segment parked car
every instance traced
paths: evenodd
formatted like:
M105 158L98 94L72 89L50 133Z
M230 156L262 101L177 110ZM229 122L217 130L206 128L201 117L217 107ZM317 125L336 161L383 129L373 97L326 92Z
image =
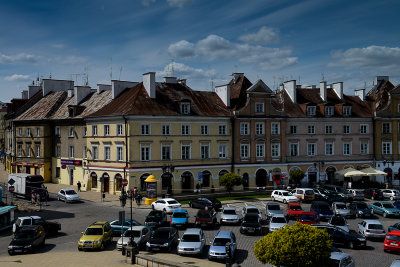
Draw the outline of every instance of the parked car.
M400 209L400 200L397 200L393 202L393 204L396 208Z
M263 219L262 216L262 214L260 210L255 206L245 206L244 208L243 206L242 213L242 217L243 219L245 215L249 213L253 213L258 215L261 221Z
M358 223L358 229L359 233L367 238L383 238L387 235L384 229L382 224L377 220L363 220L362 222Z
M355 263L352 257L348 254L341 252L331 252L331 255L329 261L329 267L354 267L355 265Z
M212 199L201 197L190 201L188 205L192 208L207 209L215 209L216 211L220 209L222 206L221 202L218 200L214 198Z
M348 192L353 195L353 199L356 200L364 200L364 194L363 190L359 189L348 189Z
M384 252L394 251L396 252L400 252L400 231L390 231L386 236L383 245Z
M392 203L380 201L381 202L375 202L371 204L370 205L371 210L372 208L373 213L379 214L383 216L384 217L392 216L395 217L399 217L400 215L400 210L395 207Z
M383 197L389 199L393 201L394 200L400 199L400 192L398 190L394 189L386 189L382 190Z
M266 210L265 212L267 221L268 220L273 216L276 214L283 214L282 210L281 209L279 204L277 203L271 202L267 202L266 206Z
M183 234L179 240L178 246L177 247L177 251L178 255L202 255L203 251L205 247L205 236L203 232L203 230L196 228L188 228Z
M315 211L318 217L318 220L329 220L334 214L330 207L328 203L324 201L315 201L311 203L310 211Z
M332 203L332 209L334 214L336 215L340 215L346 217L350 217L350 211L344 202L336 202Z
M284 215L282 214L276 214L272 216L269 222L269 232L273 232L281 228L282 228L288 224L288 223Z
M319 221L316 213L314 212L303 212L297 220L297 222L302 223L300 224L305 224L310 225L315 224Z
M115 220L111 222L110 223L112 231L112 235L115 236L121 236L121 234L133 226L137 226L141 225L138 221L134 220L126 219L125 220L122 226L121 223L119 220Z
M327 197L328 196L333 194L332 192L326 189L322 188L313 188L314 192L316 196L320 196L326 199Z
M373 200L383 200L383 194L381 190L379 189L369 188L371 189L365 189L364 192L364 197Z
M82 234L81 238L78 242L78 250L94 249L98 249L103 250L107 244L111 243L112 239L112 228L108 222L96 222L87 227L87 229Z
M219 231L215 236L212 242L210 242L210 246L208 254L208 259L211 260L225 260L227 251L226 250L226 246L229 242L230 246L230 250L231 254L229 258L234 259L237 247L235 234L231 231Z
M122 247L126 247L130 242L131 238L133 238L133 241L137 244L139 248L144 248L151 235L152 231L150 230L148 226L144 226L143 225L139 226L134 226L130 228L124 232L122 237L118 239L117 244L117 249L121 251Z
M198 227L207 227L211 228L215 226L217 223L217 214L215 211L211 210L199 210L195 216L195 226Z
M144 224L147 226L153 227L157 227L165 225L169 222L167 220L167 216L166 212L157 210L152 210L146 217Z
M286 217L288 220L291 219L295 218L297 219L303 212L302 208L300 204L295 202L293 203L288 203L288 206L286 210Z
M221 225L226 224L238 224L240 221L239 215L236 213L236 209L232 207L224 207L222 210L220 217L220 223Z
M45 245L45 241L46 235L44 228L40 225L32 225L30 226L25 226L18 231L13 237L11 242L8 247L8 251L9 255L13 255L17 253L33 252L37 248Z
M400 259L395 259L390 266L391 267L400 267Z
M330 225L332 225L342 229L347 232L349 232L349 229L347 221L344 216L336 215L331 217L328 223Z
M80 202L81 200L79 196L75 191L76 190L70 189L62 189L58 192L57 196L58 200L65 201L66 203L71 202Z
M347 201L352 201L353 199L353 195L345 190L342 186L332 185L324 185L324 189L326 189L334 193L338 194L344 198L346 202Z
M332 203L337 202L346 202L346 199L340 195L335 193L331 193L333 194L328 195L325 199L324 201L328 202L329 205L332 205Z
M47 221L42 218L38 216L25 216L23 217L18 217L16 221L14 223L12 227L12 230L14 234L17 232L23 227L31 225L41 225L44 229L47 235L56 235L61 229L61 224L57 222L53 222Z
M285 203L293 202L297 202L298 200L298 198L294 196L293 195L293 194L288 191L284 190L274 190L271 194L271 199L274 201L279 201Z
M397 223L388 227L388 232L396 231L400 231L400 222L398 223Z
M155 230L152 234L149 240L146 244L146 250L149 251L153 251L168 250L170 253L177 246L179 237L177 229L173 227L160 227Z
M240 228L240 233L243 234L262 234L262 227L261 220L258 215L259 214L253 213L246 213L242 219L242 222Z
M175 199L169 198L163 198L165 199L160 199L152 203L151 206L153 210L160 210L165 212L168 214L172 214L175 209L177 209L181 208L181 204L177 201Z
M357 217L357 218L362 217L372 217L373 215L371 211L371 210L366 203L358 201L354 201L348 205L350 213L350 216L354 218Z
M189 224L189 215L186 209L175 209L171 217L170 226L175 227L182 227L187 228Z
M362 236L358 234L354 231L352 230L348 232L338 227L331 225L312 225L312 227L315 227L320 229L324 229L331 237L334 244L334 245L338 245L353 249L354 248L361 247L365 247L367 242L365 237Z
M313 189L309 188L296 188L291 192L294 196L298 198L299 201L313 201L315 198L315 194Z

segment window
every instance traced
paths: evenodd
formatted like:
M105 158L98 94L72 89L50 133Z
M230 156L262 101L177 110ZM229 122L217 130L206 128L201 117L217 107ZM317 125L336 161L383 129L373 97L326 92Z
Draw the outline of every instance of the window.
M35 147L35 149L36 157L40 157L40 144L36 144Z
M343 134L350 134L351 133L350 130L350 125L344 125L343 128Z
M209 151L209 144L201 144L200 149L201 159L208 159L210 158Z
M150 124L142 124L141 127L141 135L150 135Z
M87 136L87 126L84 126L83 129L83 136Z
M69 158L74 158L74 146L69 146Z
M190 145L182 145L181 148L181 159L184 160L189 160L190 158L190 152L191 148Z
M316 154L316 144L314 143L308 143L307 146L307 156L315 156Z
M351 106L344 106L343 109L343 116L350 116L351 114Z
M219 149L219 158L227 158L227 145L223 144L219 144L218 151Z
M240 123L240 135L249 135L249 123Z
M110 145L105 145L104 148L104 160L109 160L111 159L111 155L109 154L111 154L111 150Z
M181 103L181 113L184 114L190 114L190 103Z
M329 107L325 107L325 116L329 116L327 117L333 116L333 112L334 110L332 106L327 106Z
M291 125L290 128L290 134L297 134L297 125Z
M360 134L368 134L368 125L366 124L361 124L360 127Z
M385 134L390 134L391 132L391 123L382 123L382 133Z
M351 143L343 143L343 155L351 155Z
M171 160L171 146L169 145L162 145L162 158L160 159L165 160Z
M170 125L162 125L162 135L170 135Z
M69 130L69 137L74 137L74 127L70 127Z
M123 156L123 145L117 145L116 148L116 160L119 161L123 161L124 157Z
M274 135L279 135L280 133L280 123L271 123L271 134Z
M209 134L208 131L208 125L201 125L201 135L208 135Z
M148 161L150 160L150 156L151 146L150 144L141 144L140 147L141 155L140 153L141 159L139 160L144 161Z
M18 136L22 136L22 128L18 128Z
M31 157L31 145L32 144L28 143L26 145L26 155L27 157Z
M116 128L117 130L117 135L119 136L123 135L123 125L121 124L117 124Z
M290 156L298 156L299 154L299 147L298 143L292 143L289 145L290 151Z
M226 135L227 131L226 130L226 125L219 125L219 135Z
M334 144L332 143L325 143L325 155L332 156L330 155L334 155Z
M98 132L97 134L97 125L92 125L92 136L97 136Z
M325 128L325 134L333 134L333 129L332 125L326 125Z
M310 116L315 116L316 114L316 107L314 106L308 106L307 109L307 115Z
M92 145L92 158L93 160L97 160L98 158L98 145Z
M271 157L279 157L280 155L280 143L272 143L271 146Z
M190 135L190 125L183 124L182 126L181 124L181 134L184 135Z
M17 146L17 155L18 157L22 157L22 144L18 143Z
M382 142L382 154L387 155L392 154L392 143L390 142Z
M84 146L83 149L83 158L86 159L87 159L87 146Z
M255 127L256 135L263 135L265 134L264 125L266 125L262 122L259 122L255 124Z
M55 156L57 157L61 157L61 144L57 144L56 147Z
M241 144L240 147L240 153L241 159L248 159L249 157L250 149L249 144Z
M60 177L60 173L61 169L60 167L56 167L55 173L55 177Z
M110 134L110 126L108 125L104 125L104 136L109 136Z
M38 126L36 129L36 136L39 137L40 135L40 129Z
M264 158L265 156L265 144L256 144L256 158Z
M26 136L31 137L32 135L31 134L31 130L32 129L28 128L26 130Z
M366 142L361 142L360 145L360 154L365 155L369 154L369 144Z
M315 126L313 125L308 125L308 134L315 134Z
M264 103L256 103L255 106L255 112L258 113L264 113Z

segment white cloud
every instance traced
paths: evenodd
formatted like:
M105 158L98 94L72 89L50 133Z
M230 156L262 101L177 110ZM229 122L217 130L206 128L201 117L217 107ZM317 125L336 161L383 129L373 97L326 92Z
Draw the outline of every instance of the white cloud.
M172 6L173 7L183 8L185 6L190 4L194 2L194 0L167 0L168 5Z
M63 44L52 44L51 47L58 49L62 49L66 46Z
M151 3L155 3L157 1L155 0L142 0L142 4L145 6L149 6Z
M185 40L182 40L178 42L173 44L172 44L168 47L168 51L171 56L178 58L184 59L193 58L195 55L195 49L194 44L191 43Z
M50 60L53 61L53 60L60 63L67 64L72 64L83 63L87 62L87 58L86 57L72 56L67 56L63 57L57 57L53 59Z
M385 69L400 68L400 47L371 46L363 48L351 48L347 50L343 51L336 51L332 52L331 57L337 61L329 64L327 66L335 67L358 68L374 68Z
M192 80L203 79L209 79L216 76L216 71L212 69L206 70L191 67L184 64L175 62L170 63L164 67L164 70L157 72L157 76L173 76Z
M30 76L29 75L13 74L14 75L4 77L4 80L9 81L26 81L30 79Z
M38 60L38 56L33 55L24 53L22 53L15 55L9 55L1 54L0 52L0 64L5 64L24 63L34 63Z
M239 39L247 43L252 44L275 44L279 43L279 31L275 29L268 27L264 26L260 28L258 32L254 33L252 33L240 36Z

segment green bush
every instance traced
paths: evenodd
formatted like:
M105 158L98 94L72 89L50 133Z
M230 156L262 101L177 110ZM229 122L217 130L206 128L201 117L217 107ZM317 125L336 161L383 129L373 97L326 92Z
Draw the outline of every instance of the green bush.
M297 223L295 225L282 228L267 235L255 243L254 254L259 261L264 264L268 263L275 266L296 267L294 266L311 267L324 266L328 261L330 256L332 243L330 236L325 230Z
M291 180L296 184L296 186L301 184L301 180L305 177L305 175L304 171L300 170L301 169L298 169L290 171L289 175Z
M220 177L219 182L221 186L225 186L225 187L229 193L229 196L234 186L238 186L242 184L242 179L240 175L233 173L227 173Z

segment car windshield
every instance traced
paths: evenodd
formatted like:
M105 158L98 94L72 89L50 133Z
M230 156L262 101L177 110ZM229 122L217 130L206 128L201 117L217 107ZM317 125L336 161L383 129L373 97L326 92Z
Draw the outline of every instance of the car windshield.
M360 209L368 209L368 207L366 203L357 203L357 208Z
M395 241L400 242L400 236L394 235L387 235L386 240Z
M368 227L368 229L370 229L383 230L383 226L380 224L369 224Z
M102 228L89 228L85 231L85 235L102 235L103 233L103 232Z
M302 210L301 206L290 206L290 209L294 211L301 211Z
M197 217L200 218L211 218L211 214L208 212L204 211L202 212L198 212Z
M14 238L14 240L19 240L23 241L24 240L28 240L33 239L34 235L34 232L32 231L21 231L17 232Z
M68 195L73 195L78 194L73 190L67 190L64 192Z
M124 233L124 237L131 237L135 238L136 237L140 237L141 235L141 231L135 230L128 230Z
M314 191L312 190L306 190L305 193L305 195L313 195L314 193Z
M259 212L259 210L255 208L249 208L251 209L247 209L247 213L254 213L258 214Z
M169 204L180 204L175 200L171 200L166 202Z
M280 210L280 206L278 205L268 205L268 210Z
M321 211L326 211L330 210L329 206L327 205L320 205L319 208Z
M215 238L213 244L215 246L225 246L226 244L227 243L232 241L228 238Z
M388 203L384 203L382 204L384 208L391 208L389 209L394 208L396 208L392 205L394 204Z
M292 196L293 194L289 192L282 192L282 195L285 196Z
M175 212L173 215L174 218L186 218L186 213L182 212Z
M347 209L346 205L344 204L336 204L336 208L339 209Z
M331 259L330 257L327 267L336 267L341 266L340 264L340 260L336 259Z
M223 213L226 214L232 215L236 215L236 211L234 210L226 209L228 210L224 210Z
M272 223L286 223L286 221L284 217L272 217L271 220Z
M160 212L151 212L147 217L147 218L152 219L161 218L162 213Z
M152 238L156 238L163 239L169 238L169 231L157 231L153 233Z
M346 222L344 218L340 216L334 216L336 217L332 217L331 222L331 224L339 226L345 226L346 224Z
M195 234L184 234L181 239L182 242L200 242L200 236Z
M312 215L303 214L302 216L301 214L300 221L313 222L314 220L314 216Z
M253 223L258 222L258 216L245 216L243 220L245 222L249 223Z

